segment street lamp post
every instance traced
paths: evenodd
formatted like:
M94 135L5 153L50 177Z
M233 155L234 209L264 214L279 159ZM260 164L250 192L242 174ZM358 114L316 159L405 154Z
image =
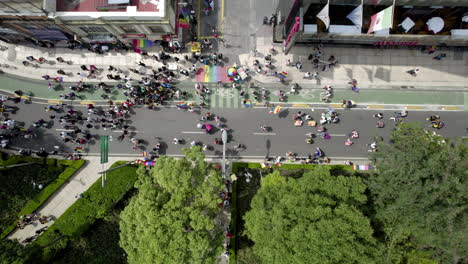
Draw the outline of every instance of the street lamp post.
M226 172L226 150L227 138L227 134L226 130L223 129L222 132L223 151L222 169L223 177L225 179L227 179Z

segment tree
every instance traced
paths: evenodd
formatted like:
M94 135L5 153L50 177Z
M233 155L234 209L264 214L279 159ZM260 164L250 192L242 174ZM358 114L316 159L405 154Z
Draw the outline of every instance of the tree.
M366 188L361 179L355 177L331 176L329 168L321 167L311 171L307 172L299 179L285 178L281 176L278 171L268 175L262 180L261 186L251 203L251 209L244 217L247 236L254 241L254 253L260 257L264 263L373 263L377 250L372 228L369 219L358 209L367 201L364 192Z
M135 185L138 190L138 194L134 196L121 215L120 230L120 245L127 252L128 263L213 263L222 251L223 232L215 222L215 218L220 211L218 204L222 201L217 196L223 187L219 173L204 161L204 157L199 147L183 150L186 157L178 160L165 156L158 159L154 168L150 169L149 176L142 167L138 170L139 178Z
M7 239L3 239L5 240L0 240L0 264L18 264L23 263L26 261L28 252L32 248L30 246L26 247L23 246L16 241L9 240Z
M428 132L417 124L401 124L391 135L391 144L380 143L379 151L372 156L378 171L367 180L376 212L376 217L382 224L388 240L390 244L407 237L421 249L433 249L434 256L448 263L455 263L468 256L467 246L468 242L468 209L468 192L466 183L468 163L467 154L468 150L467 146L461 143L453 143L438 135Z

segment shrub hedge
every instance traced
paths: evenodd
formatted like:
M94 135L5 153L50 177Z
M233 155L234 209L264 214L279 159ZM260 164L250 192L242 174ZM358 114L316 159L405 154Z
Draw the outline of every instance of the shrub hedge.
M105 188L101 187L101 180L97 180L87 191L83 193L83 198L79 199L62 214L45 233L38 238L35 243L42 247L51 246L44 248L40 257L44 263L50 260L57 251L66 247L68 239L80 237L79 236L84 232L98 219L105 217L107 211L113 207L130 189L132 189L137 178L136 165L129 165L115 170L108 173ZM126 163L124 162L116 162L110 168ZM60 239L59 243L54 243L56 239Z
M54 180L44 188L41 192L34 196L32 200L28 202L18 214L18 218L23 215L29 214L34 212L51 196L78 170L82 167L85 162L84 160L65 160L47 159L45 163L49 166L66 166L65 170ZM34 162L43 162L43 159L31 157L19 156L12 156L7 160L0 160L0 166L5 166L23 163ZM0 237L0 239L3 239L11 233L16 227L16 221L4 229Z

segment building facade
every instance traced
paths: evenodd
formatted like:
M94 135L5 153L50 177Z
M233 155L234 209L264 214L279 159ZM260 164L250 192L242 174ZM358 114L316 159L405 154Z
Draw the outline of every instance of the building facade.
M83 43L121 43L131 46L134 39L164 40L171 39L177 39L177 18L176 14L178 7L177 0L0 0L0 39L13 43L28 41L46 46L60 40L76 40Z
M53 44L54 41L61 40L66 40L72 37L72 32L71 32L65 28L55 24L53 20L49 19L43 5L44 5L44 0L5 0L0 2L0 39L7 42L14 43L25 41L30 41L36 44L40 44L46 46Z
M462 46L468 46L468 1L464 0L337 0L280 0L277 11L285 21L277 26L275 40L283 42L286 54L294 43L349 43L354 44L394 46L435 45ZM393 11L393 23L390 29L368 33L372 16L394 4ZM329 4L328 17L330 23L328 28L323 21L317 17L328 3ZM438 19L441 24L440 31L435 32L428 28L428 21L433 18ZM353 19L348 18L353 13ZM356 12L359 6L360 10Z
M139 39L160 40L168 36L173 37L176 32L176 15L177 5L176 0L45 0L49 18L53 20L56 24L64 27L73 32L75 39L88 43L97 43L120 42L130 46L133 39Z

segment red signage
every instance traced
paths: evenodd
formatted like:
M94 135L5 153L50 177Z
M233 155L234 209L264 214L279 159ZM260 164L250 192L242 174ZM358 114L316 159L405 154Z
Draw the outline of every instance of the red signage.
M294 35L298 32L299 32L300 26L300 17L296 17L295 19L295 23L292 28L287 37L284 43L284 47L287 47Z

